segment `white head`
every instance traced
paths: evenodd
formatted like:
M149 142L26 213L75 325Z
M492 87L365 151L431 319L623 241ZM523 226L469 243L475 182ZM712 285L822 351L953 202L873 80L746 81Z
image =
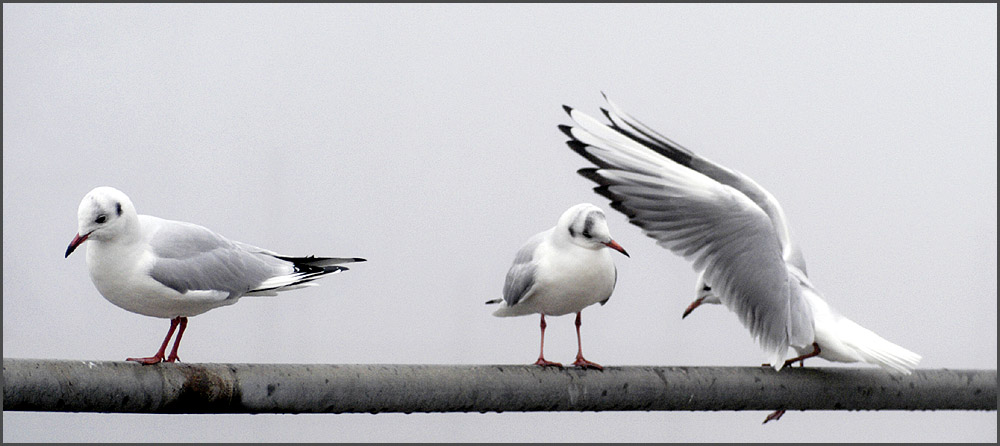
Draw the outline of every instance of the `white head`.
M629 257L625 250L612 239L606 220L604 212L595 205L588 203L581 203L570 208L561 215L555 229L556 233L563 233L573 244L592 249L597 249L608 247L616 250Z
M696 285L696 299L700 301L708 300L708 303L720 303L717 296L711 287L705 281L704 276L705 272L703 269L699 274Z
M82 200L78 209L78 233L68 247L65 256L68 257L80 244L89 239L106 241L115 238L118 234L126 233L137 220L135 208L129 198L123 192L111 187L97 187L90 191Z

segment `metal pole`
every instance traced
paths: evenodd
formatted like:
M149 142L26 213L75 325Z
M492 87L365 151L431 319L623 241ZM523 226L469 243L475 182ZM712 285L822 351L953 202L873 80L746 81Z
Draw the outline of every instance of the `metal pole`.
M209 364L165 363L149 366L123 362L16 359L3 359L3 410L27 411L158 413L325 413L547 411L712 410L997 410L997 370L918 370L907 376L896 376L879 369L789 367L779 372L764 367L672 367L650 366L606 367L603 371L516 365L395 365Z

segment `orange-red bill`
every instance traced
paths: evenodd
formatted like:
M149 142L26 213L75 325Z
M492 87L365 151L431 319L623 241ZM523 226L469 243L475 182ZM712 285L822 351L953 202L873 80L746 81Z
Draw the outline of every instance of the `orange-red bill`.
M66 251L64 258L68 257L79 245L86 241L90 234L89 233L81 237L79 234L76 235L69 245Z
M620 252L626 256L626 257L630 257L629 255L623 247L613 240L603 244L607 246Z

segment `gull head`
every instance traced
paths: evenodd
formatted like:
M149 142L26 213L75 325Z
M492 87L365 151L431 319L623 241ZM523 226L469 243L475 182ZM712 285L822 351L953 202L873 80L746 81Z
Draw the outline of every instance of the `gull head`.
M717 304L721 303L720 299L711 286L706 283L704 277L705 271L702 271L698 277L696 285L696 299L704 303Z
M82 200L78 209L78 233L68 246L65 254L66 258L81 244L89 239L107 241L128 230L130 219L134 220L135 210L131 201L123 192L111 187L103 186L92 189Z
M607 223L605 214L601 209L591 203L581 203L570 208L561 215L555 230L567 236L572 243L590 249L598 249L606 247L616 250L629 257L625 249L612 239Z

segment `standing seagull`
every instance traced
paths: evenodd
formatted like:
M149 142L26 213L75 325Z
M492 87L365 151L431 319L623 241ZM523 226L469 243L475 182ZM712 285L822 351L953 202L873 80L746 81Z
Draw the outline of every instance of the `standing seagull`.
M533 236L520 248L506 277L502 299L491 300L486 304L502 304L492 315L500 317L518 316L536 313L541 315L541 338L540 355L535 365L563 367L560 363L544 360L544 346L545 316L559 316L576 312L575 324L578 341L578 352L574 366L604 369L599 365L583 358L580 334L581 314L583 309L595 303L605 304L610 297L616 284L617 272L608 247L628 256L627 252L611 238L605 215L601 209L589 203L582 203L572 207L563 213L554 227Z
M784 213L773 196L748 177L700 157L663 136L621 111L609 100L610 110L602 110L611 123L611 128L577 110L564 107L578 127L560 126L573 140L567 142L571 148L595 164L598 168L582 169L581 174L599 184L595 191L611 199L613 207L625 214L659 244L693 261L698 272L698 299L688 307L685 315L702 303L722 303L736 314L769 355L771 364L776 370L809 357L818 356L831 361L873 363L895 373L909 374L921 359L920 355L892 343L841 315L828 304L807 277L801 251L791 241ZM800 355L785 362L788 347L793 347Z
M138 215L130 199L122 192L111 187L96 187L84 197L78 209L78 232L66 250L66 258L83 242L89 241L86 259L91 279L101 294L110 302L126 310L147 316L171 319L168 333L157 353L151 357L126 359L144 364L176 361L179 343L187 324L187 318L220 307L234 304L244 295L275 296L277 292L315 285L309 282L325 275L349 269L338 264L366 261L360 258L289 257L225 238L201 226L144 215ZM167 344L179 325L177 336L169 356L164 357Z

